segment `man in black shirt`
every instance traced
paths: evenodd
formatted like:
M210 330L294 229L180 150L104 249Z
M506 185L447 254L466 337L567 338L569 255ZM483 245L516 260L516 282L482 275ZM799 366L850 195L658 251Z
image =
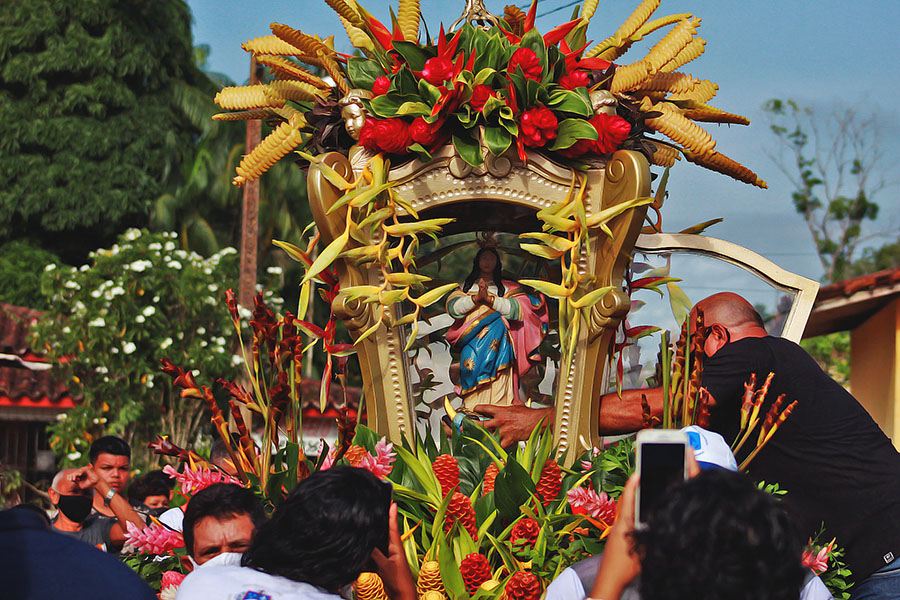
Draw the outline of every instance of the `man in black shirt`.
M894 573L893 588L884 588L885 595L864 596L875 598L900 598L900 454L866 411L844 388L830 378L800 346L782 338L768 336L757 312L744 298L732 293L720 293L699 302L694 310L702 310L707 334L702 385L711 393L710 428L730 441L737 435L744 383L755 373L760 383L770 373L775 373L760 413L763 417L774 399L785 393L785 405L796 400L797 407L748 467L754 479L777 483L788 492L784 501L796 512L800 532L814 534L823 521L828 535L834 536L846 550L845 559L857 582L853 598L860 597L867 587L882 584ZM876 577L865 580L878 570Z

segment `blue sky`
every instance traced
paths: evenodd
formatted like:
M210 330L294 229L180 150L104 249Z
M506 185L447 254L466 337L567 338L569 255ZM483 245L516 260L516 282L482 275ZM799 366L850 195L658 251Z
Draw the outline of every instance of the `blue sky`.
M818 280L822 274L806 225L790 204L790 185L763 151L775 146L759 107L769 98L792 98L803 104L828 109L838 102L847 110L878 110L881 119L885 162L890 178L898 179L897 163L900 158L900 129L895 99L900 95L900 37L900 10L885 1L863 0L855 2L783 0L779 2L720 0L664 0L654 17L688 11L701 18L700 36L707 40L706 53L683 70L719 84L719 93L710 104L751 118L751 126L709 126L719 150L755 170L771 187L763 191L689 164L678 164L672 171L669 187L670 196L664 211L664 229L671 232L717 216L726 219L707 233L749 247L786 268ZM349 51L350 46L335 14L320 0L238 2L234 0L188 0L194 16L194 42L211 46L209 67L243 83L246 79L250 60L239 44L252 37L268 34L271 22L280 22L322 36L334 34L338 48ZM599 41L613 32L637 4L637 0L600 1L587 38ZM464 0L422 0L423 13L431 31L453 22L463 10ZM900 228L899 187L895 186L877 198L882 205L881 218L869 231ZM388 6L397 4L383 0L360 0L371 13L384 22L389 22ZM572 7L538 19L537 26L543 32L568 19ZM566 4L571 0L542 0L538 15ZM619 61L626 63L641 58L647 46L635 47ZM504 1L486 0L487 9L502 14Z

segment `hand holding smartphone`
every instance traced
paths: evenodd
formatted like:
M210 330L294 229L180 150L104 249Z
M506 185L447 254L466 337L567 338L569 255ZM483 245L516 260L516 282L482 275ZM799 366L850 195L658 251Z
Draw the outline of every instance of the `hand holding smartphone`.
M666 492L674 484L688 478L688 454L690 447L687 434L679 430L646 429L638 432L636 443L636 457L637 465L636 472L640 477L640 482L636 492L635 503L635 527L640 528L646 525L648 515L658 503L665 501Z

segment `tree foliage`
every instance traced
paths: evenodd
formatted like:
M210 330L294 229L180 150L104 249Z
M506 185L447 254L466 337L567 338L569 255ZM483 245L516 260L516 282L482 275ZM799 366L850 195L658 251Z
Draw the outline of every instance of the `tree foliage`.
M169 169L191 145L197 131L183 103L191 88L203 88L208 95L210 82L194 65L189 9L183 0L126 1L92 0L38 0L34 2L3 2L0 7L0 175L5 183L0 192L0 240L26 228L43 231L45 245L52 248L62 243L106 239L129 223L143 223Z
M180 399L159 369L159 359L163 357L227 379L234 378L242 361L232 344L234 328L221 295L236 284L238 269L237 251L228 247L206 259L195 253L180 250L176 233L154 234L133 229L123 234L112 248L91 253L92 263L79 269L64 267L47 270L42 278L43 291L51 307L35 327L36 347L45 347L59 379L70 383L71 391L83 400L49 429L51 448L71 462L77 462L98 435L109 433L121 435L132 441L137 465L147 460L146 445L157 433L169 435L179 445L192 442L206 422L202 403Z
M777 166L790 180L794 188L792 198L795 209L804 217L816 247L826 281L831 282L844 278L857 250L865 240L862 231L863 222L875 220L878 214L877 196L887 185L882 163L884 158L880 145L880 126L877 115L859 112L853 108L836 107L828 112L800 106L792 100L771 99L763 107L770 119L770 128L779 144L778 151L768 153Z
M59 258L54 254L37 246L26 240L15 240L0 245L0 302L40 309L48 308L45 297L41 294L41 274L48 265L59 265Z

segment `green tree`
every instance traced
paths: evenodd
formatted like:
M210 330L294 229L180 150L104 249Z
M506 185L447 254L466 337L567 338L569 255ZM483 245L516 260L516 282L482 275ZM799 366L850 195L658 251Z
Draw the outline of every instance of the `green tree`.
M92 262L79 269L64 266L44 272L42 287L51 307L34 328L37 347L46 347L58 379L70 382L72 391L83 400L49 429L51 447L71 464L81 461L93 438L106 433L122 435L131 441L137 466L149 462L146 444L157 434L167 434L179 446L195 441L198 432L208 423L202 402L182 400L159 367L159 358L167 357L180 366L227 379L233 378L243 362L233 345L234 328L221 294L237 284L237 251L228 247L208 258L178 248L178 236L174 233L154 234L133 229L122 235L114 246L91 253Z
M145 224L150 205L162 191L161 182L192 144L197 132L183 102L190 88L212 90L210 81L195 65L191 38L189 9L183 0L126 1L95 0L37 0L33 2L12 1L0 4L0 173L5 184L0 191L0 240L24 231L40 233L44 247L75 254L67 260L82 259L85 252L130 224Z
M827 283L844 279L857 251L866 240L862 233L862 223L876 219L879 208L876 197L888 186L880 142L881 125L877 115L860 112L853 108L836 107L828 112L800 106L792 100L771 99L763 106L770 120L770 128L778 143L777 150L768 153L776 165L789 179L794 187L792 198L795 209L805 220L814 241Z
M15 240L0 245L0 302L40 309L48 308L45 297L41 293L41 274L47 266L59 266L59 258L54 254L38 247L26 240Z

